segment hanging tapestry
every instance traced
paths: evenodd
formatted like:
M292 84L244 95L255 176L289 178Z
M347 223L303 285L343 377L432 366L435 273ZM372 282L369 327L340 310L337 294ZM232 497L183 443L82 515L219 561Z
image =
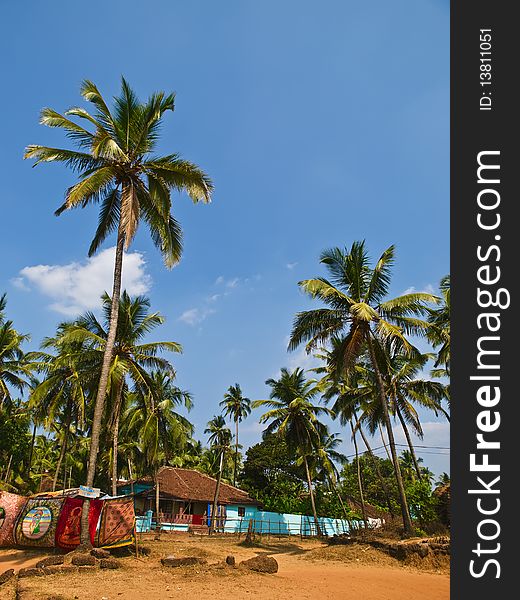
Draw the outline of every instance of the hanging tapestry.
M14 494L3 491L0 491L0 547L5 546L10 546L14 545L14 529L18 516L26 502L27 498Z
M24 508L19 515L14 532L14 539L16 544L23 546L54 547L56 527L64 500L64 498L41 498L29 498Z
M61 548L68 549L72 549L79 545L80 541L82 507L84 500L78 497L74 498L69 497L65 499L57 525L56 530L56 545ZM100 513L103 505L101 500L94 499L90 501L89 518L89 530L91 543L94 544L94 540Z
M128 498L118 498L104 501L102 510L97 542L97 547L115 547L128 545L134 541L134 526L135 518L133 497Z

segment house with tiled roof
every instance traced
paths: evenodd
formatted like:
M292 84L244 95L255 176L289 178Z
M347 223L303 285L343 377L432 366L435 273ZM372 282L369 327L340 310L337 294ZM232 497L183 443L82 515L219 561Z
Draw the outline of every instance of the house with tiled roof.
M156 481L149 477L120 483L118 489L118 494L133 494L135 498L135 509L137 515L149 515L156 523L156 494L159 493L159 521L165 529L186 529L191 526L207 526L215 494L217 480L197 470L172 467L162 467L158 473ZM229 511L240 518L255 512L261 504L249 496L247 492L231 485L221 482L218 499L217 526L219 521L224 522Z

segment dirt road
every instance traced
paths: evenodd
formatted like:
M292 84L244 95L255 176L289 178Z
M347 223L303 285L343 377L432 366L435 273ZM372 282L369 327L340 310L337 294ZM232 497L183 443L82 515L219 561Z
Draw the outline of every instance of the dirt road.
M351 548L347 551L326 547L318 542L274 543L263 549L250 549L239 546L235 540L185 538L184 540L165 540L149 543L153 553L145 559L137 560L131 557L121 559L123 569L115 571L99 570L89 574L57 575L20 580L21 590L19 597L23 600L47 600L53 598L63 600L165 600L169 599L184 600L285 600L289 598L308 600L449 600L449 575L445 572L426 572L405 566L375 550L366 551L362 548L356 555ZM261 574L224 566L223 561L228 554L233 554L238 561L260 554L265 553L275 557L279 565L279 572L274 575ZM176 569L162 567L159 558L168 554L200 556L207 559L209 567L199 566ZM3 586L0 590L0 600L12 600L14 590ZM13 568L18 569L22 559L21 554ZM6 562L0 562L0 572L7 568ZM34 565L34 556L26 556L31 561ZM11 552L10 561L15 562Z

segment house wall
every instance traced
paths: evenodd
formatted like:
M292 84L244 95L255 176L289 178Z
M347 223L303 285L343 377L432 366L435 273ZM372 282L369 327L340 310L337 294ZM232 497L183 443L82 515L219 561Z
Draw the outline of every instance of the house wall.
M308 536L317 534L313 516L308 515L282 514L260 510L254 506L244 506L245 514L242 518L238 516L239 505L227 505L227 516L224 529L226 533L247 532L251 519L253 523L253 532L262 534L283 535L298 535ZM320 527L324 535L331 536L338 534L348 533L351 526L355 528L362 526L361 522L353 521L349 522L343 519L325 518L319 518ZM138 532L149 531L156 526L152 519L152 511L148 511L145 516L135 518ZM164 523L160 527L166 531L188 531L188 525ZM378 528L382 524L381 520L375 519L369 519L369 526Z
M138 494L153 487L153 483L135 483L133 486L133 490L134 494ZM123 495L128 495L132 493L132 486L129 484L122 486L118 487L118 494Z
M263 511L253 506L245 506L245 517L238 517L238 505L227 506L227 517L224 531L229 533L242 532L247 532L251 519L254 532L262 534L295 535L316 535L316 526L313 517L308 515L285 514ZM349 532L351 527L357 528L361 525L356 521L349 522L343 519L320 517L318 521L323 534L328 536L337 535ZM381 520L369 519L369 525L376 528L382 524Z

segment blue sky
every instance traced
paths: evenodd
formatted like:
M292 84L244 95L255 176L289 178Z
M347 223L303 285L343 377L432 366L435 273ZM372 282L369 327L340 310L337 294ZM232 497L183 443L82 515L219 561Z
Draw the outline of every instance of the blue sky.
M60 111L82 102L78 92L81 79L91 78L108 98L117 92L122 73L142 97L158 89L177 92L176 111L165 119L160 150L179 153L200 165L215 181L213 204L194 206L185 195L174 197L174 212L184 227L185 249L181 265L167 272L143 228L138 234L125 263L126 285L131 292L146 292L167 321L157 337L182 342L184 355L174 358L180 385L194 393L195 405L192 415L200 438L228 386L238 381L250 399L267 397L265 381L283 367L310 366L303 353L286 354L286 344L294 314L313 305L298 289L297 281L323 273L317 261L322 249L365 238L373 258L394 242L398 250L392 293L432 289L449 269L449 3L441 0L285 2L240 0L183 2L159 0L147 4L134 0L92 1L82 7L63 1L3 4L0 42L4 89L0 102L4 113L1 145L3 228L1 239L0 290L8 293L8 314L20 331L32 333L30 348L36 348L44 336L52 334L57 323L97 304L97 296L111 285L111 239L91 262L85 256L98 219L94 208L53 216L74 176L63 167L48 164L34 169L21 157L26 144L68 145L60 132L38 126L38 112L46 105ZM449 447L449 427L431 414L423 414L426 446ZM425 463L435 472L449 471L449 457L422 450ZM242 442L247 446L260 440L257 414L243 424ZM352 446L338 423L331 429L343 433L345 453L350 454Z

